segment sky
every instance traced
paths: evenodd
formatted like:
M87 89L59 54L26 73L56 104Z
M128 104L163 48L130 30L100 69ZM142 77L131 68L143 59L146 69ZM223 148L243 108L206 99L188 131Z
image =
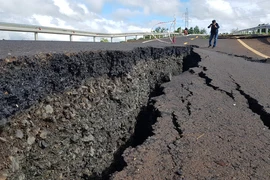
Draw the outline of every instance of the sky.
M229 33L234 29L242 29L256 26L263 23L270 23L270 5L269 0L0 0L0 22L17 23L22 24L35 25L64 28L94 32L111 33L138 32L148 32L159 26L167 28L173 31L173 28L170 29L172 21L176 18L176 28L180 27L185 28L185 12L188 8L189 20L189 27L199 26L199 29L206 28L208 33L207 27L214 18L220 24L220 33ZM0 31L0 39L28 40L34 40L34 33L26 33L6 32ZM68 35L61 35L39 34L39 40L69 40ZM94 40L88 37L74 37L73 40L88 41Z

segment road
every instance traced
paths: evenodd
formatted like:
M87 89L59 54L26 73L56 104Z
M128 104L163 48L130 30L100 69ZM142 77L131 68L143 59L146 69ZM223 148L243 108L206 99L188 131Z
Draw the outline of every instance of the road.
M162 114L154 126L154 136L148 138L144 144L134 149L128 149L124 154L124 158L128 165L123 171L114 174L113 179L184 179L197 179L201 180L206 179L235 179L239 180L254 179L270 179L270 142L270 85L269 64L250 62L244 58L233 55L250 57L254 60L263 59L244 47L236 40L219 40L217 48L212 49L207 47L207 40L186 38L187 43L201 46L195 50L202 59L198 67L173 78L171 82L164 84L164 94L156 99L156 107ZM269 55L269 45L259 40L243 40L251 47Z
M195 45L194 51L202 57L198 67L193 68L178 76L173 77L171 81L163 85L165 94L154 98L156 101L155 106L161 115L153 126L153 134L140 146L126 149L123 155L127 165L122 171L113 174L112 179L120 180L143 179L147 180L182 179L188 180L219 179L225 180L234 179L240 180L255 179L270 179L270 129L270 64L254 62L265 58L253 52L259 52L266 56L270 56L269 38L259 39L246 39L242 41L254 50L246 49L237 39L220 39L216 48L208 48L208 40L194 37L176 38L176 44L167 44L154 41L147 43L98 43L54 42L8 41L0 41L0 57L24 55L34 55L38 53L57 53L109 49L114 50L130 50L135 47L153 46L158 47L181 45Z
M187 36L185 37L178 37L175 44L166 43L162 43L155 40L148 43L137 42L129 43L104 43L82 42L68 42L46 41L12 41L0 40L0 59L3 59L9 56L16 56L35 55L41 53L69 53L81 51L88 51L111 50L131 50L136 47L140 47L151 46L160 47L176 45L196 45L201 47L199 48L207 48L209 40L194 36ZM250 57L255 60L262 59L264 58L255 54L243 46L235 39L219 39L217 47L212 51L215 51L242 56ZM262 38L260 39L245 39L243 40L246 44L264 54L270 57L270 38Z

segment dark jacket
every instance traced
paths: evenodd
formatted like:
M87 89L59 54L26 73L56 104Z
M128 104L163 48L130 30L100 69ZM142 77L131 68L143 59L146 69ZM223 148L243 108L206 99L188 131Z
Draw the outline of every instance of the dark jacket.
M217 34L218 32L218 30L220 27L218 23L216 23L216 27L213 25L211 24L207 27L210 28L211 26L211 34Z

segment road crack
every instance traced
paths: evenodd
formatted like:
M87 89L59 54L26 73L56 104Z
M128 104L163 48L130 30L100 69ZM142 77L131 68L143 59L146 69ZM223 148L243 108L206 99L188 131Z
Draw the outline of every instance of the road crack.
M230 92L224 90L219 88L220 87L214 86L212 83L211 85L212 79L207 76L204 72L201 72L197 75L199 75L199 77L205 80L206 85L214 89L215 90L217 90L221 92L222 93L224 93L228 96L233 100L235 101L235 98L232 91Z
M269 62L269 58L267 59L259 59L257 60L251 57L250 57L243 55L239 55L223 52L219 51L215 51L222 54L225 54L229 56L237 57L242 58L247 61L259 63L265 63Z
M249 109L250 109L256 114L260 116L260 118L263 122L265 126L267 126L270 130L270 115L264 108L256 99L252 97L243 90L241 88L240 84L238 83L230 76L231 80L232 79L236 86L236 90L247 100L247 105L248 103Z
M177 121L178 119L175 113L176 112L172 112L172 120L174 127L174 128L178 133L181 139L183 136L183 131L181 130L181 126L180 125Z
M184 84L181 84L181 87L190 93L184 98L183 96L181 97L182 103L185 103L186 100L187 102L186 106L185 106L188 112L188 113L190 117L192 113L191 112L191 102L189 101L188 100L189 97L193 96L193 92L187 87L186 88Z

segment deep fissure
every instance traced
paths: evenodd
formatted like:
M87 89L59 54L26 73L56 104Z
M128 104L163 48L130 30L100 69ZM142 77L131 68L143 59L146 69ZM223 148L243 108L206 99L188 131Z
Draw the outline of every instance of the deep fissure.
M121 171L127 165L122 155L127 147L135 147L143 144L146 139L151 136L154 135L152 126L157 122L157 118L161 116L161 112L155 108L155 101L150 98L159 96L163 94L164 89L161 84L169 81L166 75L161 77L161 82L156 83L149 95L149 99L147 105L142 107L136 119L136 123L134 133L126 143L120 147L114 155L114 160L109 167L104 170L101 177L97 176L90 177L93 179L100 179L105 180L109 179L111 175L117 171ZM194 67L198 67L198 64L201 60L200 56L192 50L190 55L183 58L183 67L182 72L187 71ZM179 134L180 137L182 137L182 131L177 121L176 115L172 114L172 118L175 128ZM190 106L192 104L188 101L187 108L191 116ZM193 94L190 90L189 97ZM88 178L85 179L88 180Z
M215 51L222 54L225 54L231 56L238 57L242 58L247 61L259 63L269 63L270 62L270 58L265 59L261 59L255 60L251 57L250 57L243 55L237 55L229 53L219 51Z
M184 100L184 97L181 97L182 103L186 102L185 101L186 99L187 101L189 97L193 96L193 92L192 91L191 92L189 88L184 86L184 84L181 84L181 87L188 91L189 93L185 98ZM189 116L191 116L191 103L189 100L186 105L186 109L187 109Z
M90 177L84 175L83 179L87 180L98 179L106 180L110 179L110 176L117 171L122 171L125 166L127 166L127 165L122 155L127 148L130 147L135 147L141 145L146 139L154 134L153 131L152 125L156 123L158 117L161 117L161 113L155 107L155 101L151 98L153 97L149 96L149 100L146 106L141 107L141 109L136 119L136 123L133 135L131 135L130 139L118 149L116 153L114 153L114 159L110 166L103 171L101 175L93 175ZM150 93L150 95L157 96L163 94L163 88L159 85L161 84L157 84L154 89L154 91Z
M198 67L198 65L201 60L201 59L200 55L196 53L192 50L191 52L192 53L183 58L183 72L187 71L191 68L196 67Z
M223 90L218 87L211 84L212 80L212 79L207 76L204 72L201 72L197 75L203 79L205 79L205 81L206 85L214 89L215 90L217 90L223 93L224 93L232 99L235 100L235 96L234 98L233 92L228 92L224 90Z
M177 121L178 119L176 115L175 116L175 112L172 112L172 121L175 129L178 133L181 139L183 136L183 131L181 129L180 125Z
M270 114L265 111L264 107L260 104L259 103L256 99L252 98L251 96L247 94L242 90L240 85L239 84L235 82L236 86L237 86L236 90L239 91L242 96L244 96L248 103L249 108L255 113L260 116L260 118L263 122L265 126L267 126L270 130Z
M187 106L186 104L186 107L188 111L189 116L191 116L191 104L188 100Z
M140 108L140 112L136 115L131 117L136 117L136 122L133 135L125 136L123 140L119 138L122 142L127 141L123 145L119 144L118 148L113 155L113 162L107 165L110 166L104 169L105 165L100 171L98 170L93 171L89 167L90 162L88 157L86 157L81 168L90 170L90 172L86 171L87 172L82 171L78 176L84 180L95 179L109 179L112 174L117 171L121 171L127 165L122 156L123 152L129 147L135 147L140 145L145 142L146 139L154 134L152 126L156 123L161 114L155 106L155 102L152 98L163 94L163 90L162 83L170 81L171 77L160 72L160 68L157 66L152 66L155 68L159 68L157 72L153 73L151 79L148 83L142 84L145 87L150 84L151 88L150 93L148 89L143 96L147 101L148 96L148 102ZM62 65L58 68L70 67L66 71L71 73L70 77L76 76L72 81L68 81L61 85L56 83L49 82L50 88L60 93L66 90L59 87L65 87L68 83L68 87L79 86L78 84L87 77L98 77L105 73L110 76L115 76L116 72L121 71L126 73L120 73L121 75L126 74L131 67L131 63L126 67L120 67L123 69L117 70L117 64L108 63L109 70L105 68L100 72L98 71L92 74L88 74L86 73L101 69L99 67L100 64L98 60L94 64L89 63L86 59L91 58L95 58L94 54L81 54L81 56L86 55L85 62L83 62L81 66L75 64L80 62L80 58L79 56L74 59L68 59L69 64L62 63L58 63L58 58L60 58L62 62L66 62L60 54L52 57L56 60L52 60L52 67L47 67L54 69L56 74L59 74L58 70L53 68L58 66L56 65ZM164 71L166 72L173 70L171 74L176 75L181 74L181 67L183 72L186 71L193 67L198 67L198 64L201 60L200 56L191 49L187 49L191 51L190 52L184 51L185 54L191 53L184 57L182 63L179 58L174 66L169 68ZM119 106L125 105L119 98L117 95L111 94L110 95L109 99ZM181 134L181 130L175 115L173 119L173 123L180 136ZM123 57L125 58L126 54L120 54L121 57L116 58L112 57L112 61L118 63L117 59ZM102 58L102 60L107 63L106 54ZM41 93L40 97L45 96L47 92ZM176 57L180 57L180 51L176 53ZM59 76L59 81L62 80L62 76ZM48 103L48 105L54 105L54 103ZM79 142L81 140L75 140L75 143ZM174 61L175 56L170 61ZM92 66L97 66L95 70ZM88 88L84 85L83 89ZM51 86L59 85L56 87L52 87ZM73 61L77 61L74 65ZM77 95L77 91L73 96ZM99 56L95 59L100 59ZM179 69L174 68L179 66ZM95 99L94 98L89 100L91 101ZM85 136L82 133L81 137ZM111 67L115 65L114 69ZM86 68L82 70L79 68ZM65 74L64 69L62 73ZM136 111L138 113L138 106ZM165 52L164 55L168 56ZM175 71L179 71L179 74ZM79 104L85 104L88 102ZM157 53L153 55L159 54ZM95 102L99 102L99 100Z

